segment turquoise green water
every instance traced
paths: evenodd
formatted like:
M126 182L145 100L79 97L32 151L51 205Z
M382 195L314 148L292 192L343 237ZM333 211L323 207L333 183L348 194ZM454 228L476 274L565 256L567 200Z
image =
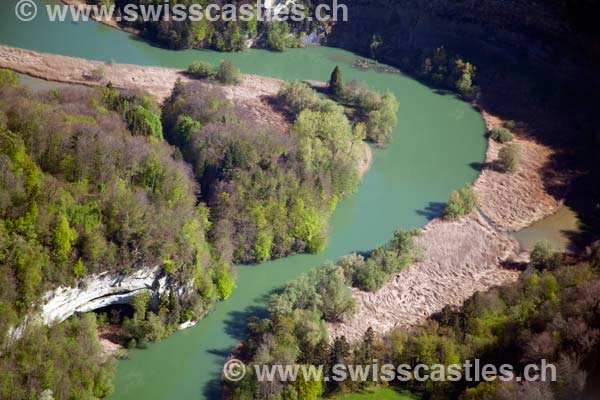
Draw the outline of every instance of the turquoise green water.
M325 81L336 64L340 64L346 81L355 78L365 82L374 89L392 91L400 102L399 123L393 137L393 143L385 150L374 150L374 163L357 194L342 202L332 218L329 244L323 253L316 255L300 255L255 266L240 266L237 288L229 300L220 304L194 328L176 334L146 349L131 352L129 359L119 363L113 399L218 399L218 381L225 356L242 337L246 317L261 310L266 296L274 289L326 260L333 260L350 252L368 250L387 241L395 229L422 226L438 212L452 190L475 178L477 173L469 164L483 162L485 148L484 125L480 115L467 104L445 95L441 95L404 76L356 70L347 63L357 56L338 49L320 47L292 50L282 54L255 49L237 55L194 50L175 52L152 46L125 33L94 23L50 23L39 18L29 23L19 22L14 16L13 8L17 0L4 0L0 6L0 43L40 51L104 61L176 67L186 67L194 60L217 61L221 59L231 60L244 72L292 80L312 79Z
M572 237L577 234L581 233L581 227L577 213L566 205L561 207L553 214L542 220L537 222L526 228L512 235L519 241L520 245L523 250L531 251L537 242L543 239L548 241L555 250L560 251L571 251L576 250L572 242Z

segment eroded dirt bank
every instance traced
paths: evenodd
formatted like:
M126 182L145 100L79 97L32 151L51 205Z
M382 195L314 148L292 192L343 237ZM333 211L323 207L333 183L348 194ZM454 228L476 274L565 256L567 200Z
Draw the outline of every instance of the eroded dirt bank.
M426 225L421 236L415 240L425 253L423 259L392 277L381 289L374 293L352 290L357 303L357 313L352 319L340 324L329 324L330 332L333 337L344 335L350 341L359 341L370 326L380 335L396 327L407 328L421 324L432 315L440 311L447 305L460 305L477 291L483 291L495 286L515 281L520 272L502 266L513 261L526 261L529 255L521 254L517 241L501 232L517 231L556 212L563 202L549 194L545 188L543 176L554 152L549 148L523 135L516 134L514 141L521 146L521 162L516 172L509 174L499 171L495 166L499 151L503 145L489 139L485 163L473 187L478 197L478 210L458 221L448 221L438 218ZM488 130L502 125L503 121L484 111L483 115Z
M548 168L553 153L552 149L531 139L517 133L513 142L519 144L521 151L521 161L515 173L509 174L500 171L494 166L500 150L504 145L489 139L485 163L474 185L479 200L478 204L480 209L489 220L498 230L512 232L520 230L554 213L562 203L562 199L554 197L547 192L543 176L544 170ZM488 131L496 127L501 127L503 121L483 110L482 114Z

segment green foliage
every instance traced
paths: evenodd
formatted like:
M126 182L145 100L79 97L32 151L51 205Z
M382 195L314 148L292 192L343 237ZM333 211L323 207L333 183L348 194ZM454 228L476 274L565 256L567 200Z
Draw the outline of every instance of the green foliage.
M218 81L224 84L233 85L237 84L241 82L241 76L240 72L231 62L227 61L221 61L216 71L215 78Z
M57 219L57 221L53 231L53 255L58 259L65 260L69 257L73 244L77 238L77 234L76 230L72 229L67 218L63 213Z
M467 184L462 188L451 193L449 201L444 211L444 217L451 220L458 219L470 213L477 205L477 199L474 191L471 185Z
M121 115L132 134L155 138L159 140L163 140L163 132L160 117L160 109L151 98L143 93L130 95L124 94L115 89L109 84L103 91L103 101L105 105L109 110L114 111Z
M216 269L214 279L217 290L220 298L224 300L228 299L232 292L235 286L235 278L228 266L222 266Z
M3 87L7 86L11 87L15 87L18 85L19 81L19 76L14 72L9 70L1 69L0 70L0 88Z
M282 86L278 94L278 98L285 104L294 116L296 116L305 110L328 112L336 111L342 113L343 109L333 101L320 96L312 89L303 83L297 82L285 82Z
M514 383L497 380L466 388L463 381L430 382L412 379L407 386L427 398L446 398L450 393L465 399L516 398L518 394L524 398L552 398L556 396L579 397L586 388L584 376L590 365L582 359L600 344L595 325L600 313L597 306L600 294L596 289L600 283L598 271L589 265L592 255L582 257L577 264L561 266L545 245L540 245L535 269L527 269L514 284L474 294L459 308L448 306L432 319L408 331L397 327L379 339L369 327L360 343L349 344L344 337L336 337L330 345L317 333L310 342L306 340L305 328L316 321L308 310L316 310L319 317L326 297L320 297L323 281L318 278L335 271L336 267L328 266L312 271L286 286L282 293L271 298L269 320L252 319L248 325L248 340L241 351L255 364L286 362L290 364L323 365L323 372L327 377L333 364L371 365L373 359L388 360L396 365L439 364L446 367L478 358L482 364L510 364L519 377L527 364L539 364L542 358L556 367L557 385L540 385L536 382ZM269 388L273 394L283 396L296 395L303 382L292 384L283 381L274 389L257 382L250 376L243 386L245 396L262 393ZM346 382L323 382L324 393L333 398L338 394L364 390L364 384ZM404 249L412 247L409 232L397 233L390 244ZM358 393L347 398L363 398ZM317 392L318 384L309 386ZM312 391L304 394L307 398L312 396Z
M490 132L490 137L494 140L500 143L504 143L509 142L513 140L513 136L511 132L507 129L503 128L500 128L496 127L498 128L493 128Z
M80 257L73 268L73 272L74 276L78 279L82 277L86 274L86 270L82 260Z
M339 67L340 66L336 66L332 72L330 79L328 83L328 87L330 91L333 96L340 96L343 92L343 80L341 71Z
M498 157L498 162L501 169L505 172L514 173L517 169L519 165L520 161L520 154L521 150L520 145L514 143L510 143L504 146L499 152Z
M480 89L473 83L476 73L476 68L468 62L464 61L460 55L456 55L452 57L448 55L446 50L443 46L432 50L434 51L424 57L417 73L434 84L439 85L458 92L465 98L469 100L478 98Z
M535 244L530 256L530 262L533 267L539 269L547 265L552 265L552 262L555 256L555 254L549 241L543 240L535 243Z
M512 120L509 120L505 122L505 127L509 130L514 130L517 126L517 125L516 121Z
M132 133L136 135L141 135L149 137L153 137L159 140L163 140L162 123L161 125L160 115L140 105L137 105L126 112L126 121Z
M316 400L320 398L324 391L323 384L321 380L315 379L311 377L305 377L302 373L291 385L296 394L298 399L309 400ZM304 367L308 370L309 366L305 365Z
M290 47L300 47L304 33L316 31L321 24L314 16L314 5L307 1L302 0L299 4L303 6L312 19L296 20L292 18L285 21L280 21L276 18L270 18L270 21L258 21L256 4L243 2L229 3L226 9L226 18L207 18L178 20L177 18L167 18L165 9L159 9L157 17L148 20L122 21L120 23L144 32L144 36L168 48L174 49L195 48L208 48L220 51L244 51L249 45L265 47L272 50L281 51ZM193 3L202 5L204 11L209 3L196 0L185 2L186 7ZM132 5L143 6L150 3L146 0L130 0ZM125 13L125 4L117 1L116 6L118 12ZM229 5L236 8L235 15L242 18L230 18ZM114 0L96 0L96 2L114 2ZM266 8L261 14L267 13Z
M390 141L393 128L397 125L397 114L399 107L399 105L394 95L387 91L381 98L381 104L379 108L370 112L368 115L367 126L367 138L378 145L382 146Z
M8 351L3 351L0 357L0 399L59 399L82 398L91 399L107 397L114 390L111 382L115 369L114 360L107 360L102 356L101 348L96 335L96 319L92 313L73 317L63 323L47 327L31 324L26 328L21 338L13 343Z
M421 255L421 251L415 243L414 239L419 233L419 231L409 231L399 230L394 233L394 238L385 246L379 247L372 251L367 259L360 255L355 254L340 258L338 263L344 270L350 284L353 286L365 291L375 291L381 287L387 280L390 274L398 272L409 265L417 261Z
M343 91L338 97L347 106L352 107L356 118L360 123L364 123L366 128L366 138L370 141L375 143L379 146L383 146L390 142L392 130L397 126L397 114L399 105L394 95L388 91L382 95L374 91L369 89L356 80L352 80L348 85L344 86Z
M216 68L211 64L206 62L200 61L194 61L188 68L187 73L194 78L199 79L214 79L216 74Z
M328 262L322 267L312 271L294 281L288 283L282 293L271 297L269 309L272 315L277 318L291 314L296 310L318 310L320 316L327 321L338 322L352 315L355 309L355 301L352 297L350 289L345 284L346 280L343 269Z
M213 252L205 237L210 226L206 206L197 199L197 186L185 164L174 159L172 147L157 139L162 128L158 115L158 106L142 93L117 92L110 86L102 90L84 89L63 89L58 96L32 95L27 91L5 87L0 88L0 115L9 117L0 119L0 330L4 333L19 325L41 302L42 294L59 286L72 286L89 274L104 272L127 274L142 265L163 265L171 285L193 282L197 290L190 290L182 299L170 298L157 304L146 299L138 304L135 318L124 324L135 341L157 340L175 329L183 318L199 318L219 296L211 281L220 254ZM56 398L92 397L86 387L75 395L42 383L43 388L50 387ZM31 357L33 353L21 354L14 352L12 347L0 356L2 362L18 357ZM34 381L37 392L16 398L35 398L41 392ZM0 346L4 349L9 338L6 334L0 340ZM40 331L35 330L36 340L43 340ZM21 380L23 376L16 374L11 379ZM57 330L69 325L57 324ZM190 130L196 126L191 120Z
M266 47L271 50L278 51L284 51L288 48L300 47L301 42L301 38L290 34L290 28L287 21L279 21L275 20L267 24L266 35Z
M180 149L184 159L192 165L201 188L202 200L210 205L211 241L220 257L226 260L233 259L239 262L258 262L297 252L318 252L325 246L328 226L328 220L338 201L356 189L360 179L357 169L357 141L350 123L340 107L330 100L324 99L301 83L284 84L280 95L291 102L288 107L298 113L291 134L246 123L246 117L219 93L198 90L193 83L187 86L178 85L164 107L163 118L167 140ZM304 97L296 97L294 93L302 93Z
M188 68L187 73L192 77L196 79L207 79L214 80L227 85L232 85L239 84L242 78L239 70L229 61L221 61L219 65L216 67L206 62L200 61L194 61Z

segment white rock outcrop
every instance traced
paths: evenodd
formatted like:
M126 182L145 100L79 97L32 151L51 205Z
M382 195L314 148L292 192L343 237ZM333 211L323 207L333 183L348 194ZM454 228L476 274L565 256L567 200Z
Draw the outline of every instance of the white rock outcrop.
M150 290L159 294L165 290L167 282L166 278L161 279L161 267L147 267L138 270L128 275L104 273L87 277L76 287L60 287L47 293L44 297L41 313L41 318L44 324L48 324L63 321L73 314L79 312L85 312L111 305L129 303L135 294L143 290Z

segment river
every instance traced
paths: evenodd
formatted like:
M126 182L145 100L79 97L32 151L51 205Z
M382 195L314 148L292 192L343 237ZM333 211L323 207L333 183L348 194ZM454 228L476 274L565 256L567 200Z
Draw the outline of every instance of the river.
M395 229L421 226L438 214L451 191L475 179L478 172L469 165L483 162L485 149L484 124L481 116L469 105L449 95L440 94L403 75L353 69L351 63L358 56L339 49L320 47L290 50L284 53L255 50L232 54L193 50L183 51L170 51L146 43L128 34L93 22L81 23L51 23L40 17L29 23L19 22L14 15L14 0L4 0L0 6L0 43L32 50L103 61L185 68L194 60L217 62L222 59L232 60L243 72L291 80L326 80L336 64L341 65L345 81L355 78L378 90L391 90L396 96L400 104L398 128L394 132L392 144L384 150L374 149L374 162L357 193L341 203L332 218L329 242L325 252L315 255L299 255L254 266L239 266L237 287L230 299L220 304L195 327L178 333L143 350L132 350L128 360L120 361L115 381L116 389L110 399L217 399L220 371L227 353L243 336L246 316L263 312L265 299L271 291L312 268L351 252L368 250L389 240Z

